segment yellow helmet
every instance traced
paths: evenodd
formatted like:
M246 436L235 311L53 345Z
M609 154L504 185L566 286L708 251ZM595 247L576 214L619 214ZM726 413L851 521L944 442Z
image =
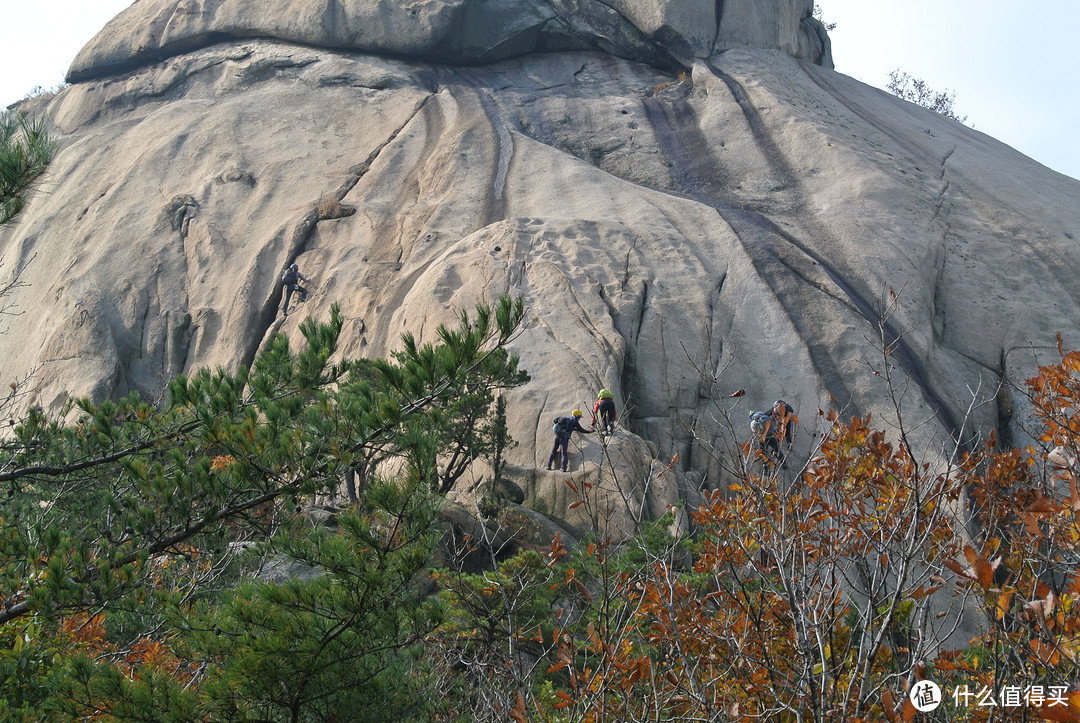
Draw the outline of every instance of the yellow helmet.
M572 413L574 417L579 417L583 416L583 412L579 409L575 409Z

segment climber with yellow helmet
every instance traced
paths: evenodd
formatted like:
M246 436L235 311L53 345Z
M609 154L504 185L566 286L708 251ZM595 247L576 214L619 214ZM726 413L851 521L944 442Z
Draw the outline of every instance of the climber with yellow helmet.
M587 434L595 430L583 428L579 422L584 413L580 409L575 409L570 417L559 417L555 418L552 429L555 436L553 446L545 468L550 471L561 449L561 468L563 472L568 471L568 445L573 432L576 431Z

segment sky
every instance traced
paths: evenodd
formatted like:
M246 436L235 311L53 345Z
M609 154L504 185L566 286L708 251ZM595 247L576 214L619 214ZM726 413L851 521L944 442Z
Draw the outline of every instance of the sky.
M994 137L1055 170L1080 179L1080 61L1080 0L905 0L818 0L825 21L838 24L831 33L835 70L882 89L888 83L890 70L900 70L925 81L934 90L955 92L954 111L976 129ZM50 88L59 84L76 53L113 17L130 4L131 0L35 0L5 3L3 28L0 32L0 109L22 98L35 86Z
M955 92L954 111L970 125L1063 174L1080 179L1080 132L1077 127L1080 116L1080 0L917 0L818 0L825 22L838 24L830 34L836 70L871 85L884 88L893 69L923 80L934 90Z

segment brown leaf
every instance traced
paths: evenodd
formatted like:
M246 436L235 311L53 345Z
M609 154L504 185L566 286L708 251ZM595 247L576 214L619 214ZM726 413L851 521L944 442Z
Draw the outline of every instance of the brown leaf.
M956 574L970 579L974 579L970 572L970 568L963 568L957 561L950 559L945 559L943 562L944 566Z
M1048 498L1041 495L1024 510L1027 512L1037 514L1048 514L1058 511L1059 507Z
M976 562L975 567L975 572L978 581L984 589L988 589L992 586L994 573L1001 563L1002 557L1000 556L991 561L987 561L985 558L979 557Z
M509 711L509 716L515 721L519 723L527 723L527 712L525 706L525 701L522 693L518 690L516 704L513 709Z
M905 699L901 709L901 716L904 723L910 723L913 719L917 711L916 710L914 705L909 697Z
M1041 531L1039 527L1037 518L1030 512L1025 512L1023 519L1024 527L1026 532L1033 537L1037 537L1041 535Z
M884 689L881 694L883 706L883 710L891 723L894 723L898 720L894 710L895 705L892 693L888 689Z
M1023 609L1033 614L1039 618L1045 619L1046 616L1045 611L1045 600L1037 599L1028 602L1024 604Z
M1073 709L1072 704L1072 693L1068 693L1069 706L1057 705L1051 706L1047 705L1039 706L1037 716L1043 720L1056 721L1061 721L1071 723L1075 723L1080 720L1080 715L1078 715L1078 710Z

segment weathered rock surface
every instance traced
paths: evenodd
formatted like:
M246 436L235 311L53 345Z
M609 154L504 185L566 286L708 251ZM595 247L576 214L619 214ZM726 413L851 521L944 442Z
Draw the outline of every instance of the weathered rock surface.
M270 3L263 0L140 0L126 9L83 49L69 70L69 80L78 81L103 77L229 40L266 37L306 45L449 64L485 64L538 52L597 50L667 69L734 47L775 49L831 67L828 39L821 25L811 17L812 0L737 0L719 4L711 0L379 0L296 0L286 3Z
M792 23L770 22L757 2L727 2L715 43L699 32L711 3L614 3L626 33L653 49L651 56L594 42L587 51L545 41L507 53L485 40L466 68L433 53L449 27L482 35L492 29L465 24L471 2L372 3L334 4L347 18L324 23L315 2L294 3L256 23L237 11L245 3L139 0L83 52L72 76L92 78L64 90L47 109L62 145L45 186L15 226L0 231L0 250L9 268L26 266L0 347L9 377L40 364L35 402L54 407L76 395L157 394L170 376L204 366L247 364L272 329L294 334L301 315L325 316L336 301L346 318L344 354L385 355L405 329L430 340L437 323L454 323L458 311L507 292L525 296L530 321L514 345L535 381L510 395L511 461L528 506L586 530L595 519L653 517L720 473L700 442L726 438L706 378L718 375L721 393L746 389L733 424L742 436L746 411L787 398L803 418L797 454L811 448L815 409L838 405L849 414L887 410L882 380L867 363L879 359L877 310L893 288L901 302L888 324L905 335L891 354L905 387L904 406L924 437L947 438L960 424L976 389L986 403L972 410L971 428L1013 430L1006 407L992 397L1003 372L1026 376L1060 330L1077 347L1080 186L974 130L795 57L805 2L777 3ZM572 471L609 489L605 506L573 509L565 475L541 470L551 445L550 419L591 402L604 385L617 394L623 427L603 449L594 435L573 446ZM357 44L373 14L411 10L427 24L419 41L403 30L395 46ZM294 260L317 284L302 313L277 320L281 269ZM550 5L523 1L489 4L502 35ZM321 219L316 207L329 197L357 210L350 215ZM657 60L659 48L690 66L684 78ZM680 475L660 473L677 452ZM769 46L716 53L713 47Z

